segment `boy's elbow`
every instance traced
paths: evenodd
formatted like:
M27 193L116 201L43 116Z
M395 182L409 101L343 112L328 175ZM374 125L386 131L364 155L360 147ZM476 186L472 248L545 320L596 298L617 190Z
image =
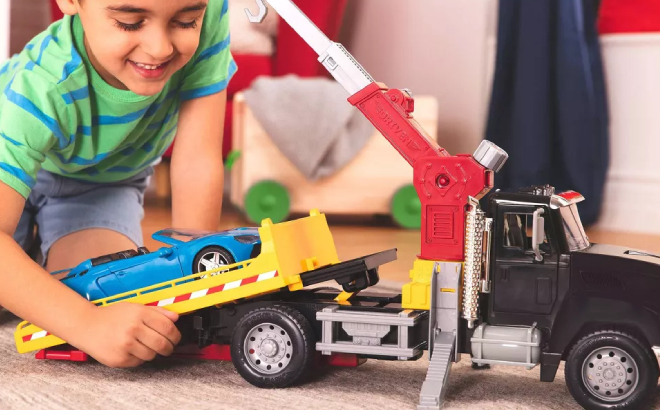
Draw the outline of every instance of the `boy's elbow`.
M0 232L12 237L14 234L25 206L25 198L13 188L2 182L0 182L0 209L2 209L2 213L0 213Z

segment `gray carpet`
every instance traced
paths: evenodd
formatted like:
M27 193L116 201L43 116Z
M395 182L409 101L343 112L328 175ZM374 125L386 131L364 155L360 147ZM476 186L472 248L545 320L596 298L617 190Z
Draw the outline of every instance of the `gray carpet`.
M263 390L252 387L237 374L230 362L205 362L170 359L148 364L138 369L124 370L109 369L95 363L73 363L37 361L30 355L20 355L15 351L13 332L19 320L0 310L0 410L43 409L209 409L362 409L395 410L414 409L420 387L426 375L426 358L413 362L383 362L371 360L357 369L329 368L319 373L302 386L279 390ZM446 400L446 409L553 409L557 410L580 409L573 401L564 384L562 367L554 383L539 383L539 369L527 370L500 366L484 371L474 371L469 367L468 357L464 356L462 361L454 366Z

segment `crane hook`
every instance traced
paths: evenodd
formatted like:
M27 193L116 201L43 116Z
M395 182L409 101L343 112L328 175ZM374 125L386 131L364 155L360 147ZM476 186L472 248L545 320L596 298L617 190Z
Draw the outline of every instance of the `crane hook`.
M256 15L253 15L251 11L247 8L244 9L247 15L250 22L255 23L261 23L265 18L268 12L268 9L264 2L264 0L256 0L256 2L259 8L259 14L255 16Z

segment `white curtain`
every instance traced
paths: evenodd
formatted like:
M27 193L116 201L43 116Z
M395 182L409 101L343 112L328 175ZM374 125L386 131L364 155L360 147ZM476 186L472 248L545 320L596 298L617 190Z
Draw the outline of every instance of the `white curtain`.
M9 57L10 23L10 4L11 0L0 0L0 62L6 61Z

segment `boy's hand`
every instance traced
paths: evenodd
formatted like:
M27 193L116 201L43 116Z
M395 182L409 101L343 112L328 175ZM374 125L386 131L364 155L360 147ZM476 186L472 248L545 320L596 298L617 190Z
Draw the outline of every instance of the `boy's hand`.
M168 356L172 354L175 346L181 341L180 333L174 324L178 319L178 314L158 307L147 307L140 305L128 303L121 303L94 309L80 337L80 348L104 365L115 368L134 367L155 359L157 355Z

